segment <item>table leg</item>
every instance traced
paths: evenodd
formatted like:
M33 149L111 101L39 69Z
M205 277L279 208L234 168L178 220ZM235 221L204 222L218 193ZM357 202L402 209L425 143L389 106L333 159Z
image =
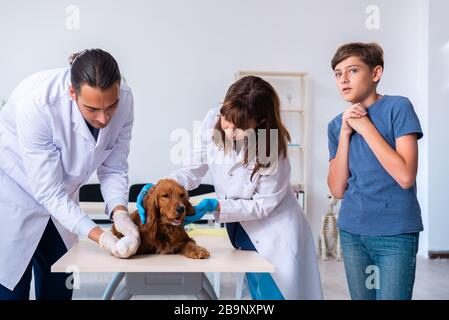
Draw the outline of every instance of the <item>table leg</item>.
M115 296L115 300L130 300L132 298L132 294L131 294L127 291L126 287L122 287L116 294Z
M212 285L209 280L205 273L203 273L203 280L202 287L200 291L196 296L198 299L205 300L216 300L218 299L213 286Z
M198 299L211 300L218 300L214 288L205 273L128 273L120 272L115 274L105 291L102 299L111 300L115 293L115 299L120 300L129 300L134 294L145 295L151 295L194 294ZM116 291L124 277L125 279L125 286Z
M112 300L112 297L118 286L122 280L124 278L125 274L124 272L117 272L113 277L111 281L108 285L103 295L103 300Z

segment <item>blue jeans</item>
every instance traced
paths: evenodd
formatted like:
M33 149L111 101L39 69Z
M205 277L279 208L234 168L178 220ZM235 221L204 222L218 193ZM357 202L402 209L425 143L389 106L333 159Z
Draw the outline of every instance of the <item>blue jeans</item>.
M36 250L27 268L20 281L12 291L0 284L0 300L29 300L31 277L34 270L35 284L35 294L37 300L70 300L72 297L72 289L67 288L66 284L67 278L73 275L68 273L52 273L50 268L59 258L68 251L63 241L51 219L50 219Z
M354 234L340 230L340 239L348 285L352 300L411 300L412 296L415 277L416 263L416 256L418 248L419 238L419 233L415 233L387 236L367 236Z

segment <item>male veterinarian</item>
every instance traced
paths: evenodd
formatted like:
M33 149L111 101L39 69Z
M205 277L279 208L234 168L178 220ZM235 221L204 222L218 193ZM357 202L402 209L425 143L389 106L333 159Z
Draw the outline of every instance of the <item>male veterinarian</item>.
M138 230L129 218L127 208L128 180L127 176L128 166L127 160L133 123L133 97L130 89L122 82L117 61L108 53L97 48L73 55L70 68L46 71L32 75L18 85L0 114L0 299L29 299L31 271L34 270L36 299L70 299L73 293L66 285L68 274L55 274L50 272L50 268L76 241L78 236L87 236L113 255L125 258L135 253L140 242ZM119 254L116 249L117 238L109 231L103 232L83 211L78 204L78 190L96 170L101 184L101 189L106 205L106 213L112 217L118 230L132 239L125 254Z

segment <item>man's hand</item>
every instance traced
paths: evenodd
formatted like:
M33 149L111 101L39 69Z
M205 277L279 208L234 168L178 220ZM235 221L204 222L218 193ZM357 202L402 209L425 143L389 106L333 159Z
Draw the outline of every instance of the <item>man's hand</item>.
M342 116L342 123L341 132L350 135L353 131L354 128L350 125L349 120L352 119L361 119L361 118L366 116L367 114L366 108L363 104L359 103L358 103L351 106L345 110Z
M139 230L137 226L131 219L128 212L122 209L118 209L113 212L113 217L114 225L117 231L124 235L128 239L126 253L136 254L137 250L140 245L140 237Z
M120 240L110 231L105 231L100 234L99 241L98 240L100 247L101 248L112 254L117 257L122 258L127 258L132 255L131 252L129 252L125 250L117 250L117 244L122 240Z
M114 235L113 235L111 231L103 231L100 236L98 242L101 248L105 250L114 255L118 254L117 253L116 248L116 243L120 240Z

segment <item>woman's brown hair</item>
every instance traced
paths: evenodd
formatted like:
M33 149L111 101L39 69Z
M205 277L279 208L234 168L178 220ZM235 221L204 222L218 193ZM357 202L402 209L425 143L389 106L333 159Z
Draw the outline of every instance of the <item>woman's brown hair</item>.
M281 120L280 113L280 103L278 95L272 86L266 81L259 77L253 76L247 76L238 80L229 88L219 113L228 121L234 124L236 128L243 130L249 129L248 125L251 120L255 121L256 125L255 132L256 143L255 150L255 156L256 164L251 177L252 178L259 169L263 167L269 167L273 163L263 164L260 162L259 145L260 135L261 131L265 133L265 147L266 157L272 159L270 144L270 133L272 129L277 130L277 156L287 157L287 144L290 140L290 135ZM223 148L225 153L230 151L229 145L234 148L235 142L226 143L227 136L221 126L221 121L219 118L214 129L219 133L219 137L214 136L214 141L219 148ZM246 140L243 146L245 153L244 164L248 166L248 144Z

